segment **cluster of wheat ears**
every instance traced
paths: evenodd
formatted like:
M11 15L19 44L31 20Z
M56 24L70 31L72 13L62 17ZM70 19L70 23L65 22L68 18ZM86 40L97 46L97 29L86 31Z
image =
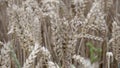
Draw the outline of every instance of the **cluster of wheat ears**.
M120 20L120 0L0 0L0 68L118 68L120 61Z

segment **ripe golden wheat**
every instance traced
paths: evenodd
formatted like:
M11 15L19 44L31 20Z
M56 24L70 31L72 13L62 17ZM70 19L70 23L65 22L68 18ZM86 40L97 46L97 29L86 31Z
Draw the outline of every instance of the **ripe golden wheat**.
M0 0L0 68L114 68L118 68L120 61L120 20L120 10L119 6L120 2L119 0Z

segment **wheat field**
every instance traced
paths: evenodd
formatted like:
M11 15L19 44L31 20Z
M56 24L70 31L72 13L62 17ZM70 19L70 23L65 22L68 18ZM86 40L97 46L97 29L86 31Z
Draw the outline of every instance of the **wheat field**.
M0 0L0 68L120 68L120 14L120 0Z

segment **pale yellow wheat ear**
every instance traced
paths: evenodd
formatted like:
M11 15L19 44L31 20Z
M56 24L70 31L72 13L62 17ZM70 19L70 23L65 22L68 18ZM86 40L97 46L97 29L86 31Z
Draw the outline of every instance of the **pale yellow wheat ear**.
M50 59L51 56L49 51L44 47L41 47L41 45L38 45L40 44L36 42L34 48L27 59L26 60L22 68L33 68L30 66L32 66L36 58L39 54L40 52L42 58L42 56L45 57L46 59Z
M1 62L0 65L1 63L1 68L11 68L11 61L10 52L10 48L9 48L11 44L11 42L6 42L8 43L3 43L3 46L0 52L1 52L1 56L0 60L1 58Z
M120 45L119 47L120 43L119 44L120 36L119 35L120 31L120 27L116 21L113 21L112 26L113 26L112 31L112 37L110 41L112 43L113 55L114 55L116 60L120 63L120 58L119 55L120 57L119 51L120 53Z
M41 46L37 43L35 43L34 49L32 51L29 56L26 60L22 68L30 68L32 65L34 61L37 56L37 55L40 51Z
M21 42L20 45L24 50L30 50L28 49L32 46L33 48L35 41L36 40L40 41L41 40L40 36L41 32L40 33L41 29L41 24L40 20L42 13L41 9L38 4L37 1L29 0L31 1L27 0L25 1L23 1L21 5L22 6L19 6L13 3L12 5L10 0L9 2L8 0L8 3L9 7L7 8L8 12L9 22L9 26L8 30L9 30L8 34L14 33L18 38L19 42Z

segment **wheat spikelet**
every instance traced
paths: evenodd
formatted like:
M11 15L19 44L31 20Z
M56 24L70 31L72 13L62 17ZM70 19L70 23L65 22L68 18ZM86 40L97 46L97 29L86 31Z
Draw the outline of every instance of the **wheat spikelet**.
M75 46L75 41L74 43L70 42L73 41L70 39L74 39L72 36L72 32L68 31L70 30L70 26L72 26L68 23L69 22L65 20L67 19L61 19L61 21L60 19L61 23L57 23L52 26L53 31L53 35L51 36L53 36L52 40L53 38L54 50L56 53L56 54L59 58L58 57L59 61L63 61L62 58L66 59L64 60L68 62L67 58L68 59L70 59L70 55L76 51L73 49Z
M50 59L51 56L49 52L45 47L41 47L38 43L35 43L35 47L34 48L30 54L28 58L27 60L26 58L26 61L23 66L22 68L30 68L30 67L34 61L38 54L39 53L40 53L42 58L42 56L48 59Z
M73 10L75 14L75 16L78 16L82 18L85 18L85 12L87 4L89 1L87 0L73 0L72 2L74 3L72 3L74 7L73 6Z
M92 39L99 41L101 41L102 43L103 39L103 38L92 35L88 34L84 34L83 36L83 34L80 34L75 36L77 38L83 38L81 37L85 38Z
M35 39L36 40L40 41L40 38L39 37L41 32L39 32L40 28L41 28L40 21L40 16L38 16L38 14L41 15L41 9L39 7L37 2L35 1L31 1L27 0L23 2L21 7L17 6L18 5L13 4L9 7L8 8L8 12L9 10L8 14L10 19L9 24L11 27L9 32L7 33L9 34L15 32L17 36L18 36L21 43L20 43L23 49L24 48L29 49L29 47L35 43ZM35 28L32 28L33 27Z
M120 53L119 40L120 39L119 36L120 30L119 32L120 27L118 25L116 21L115 20L112 24L113 26L112 33L112 37L110 41L112 44L113 53L115 57L118 62L120 62L119 59L120 61L120 57L118 56L120 56L119 51ZM112 42L112 40L113 40L113 41Z
M105 16L104 7L105 9L104 4L105 3L101 0L97 1L99 0L95 0L95 1L92 6L89 13L87 15L87 22L89 25L93 23L95 24L93 25L97 25L100 30L105 31L106 30L106 26L105 19L104 20Z
M38 52L39 54L40 49L40 45L37 43L35 43L35 45L34 49L30 54L28 58L24 64L22 68L30 68L30 67L34 61L37 56Z
M113 4L113 0L106 0L106 9L108 12L111 8Z
M11 68L11 61L10 54L10 50L9 46L11 45L11 42L7 42L9 43L4 43L4 44L1 50L1 66L2 64L1 68Z

